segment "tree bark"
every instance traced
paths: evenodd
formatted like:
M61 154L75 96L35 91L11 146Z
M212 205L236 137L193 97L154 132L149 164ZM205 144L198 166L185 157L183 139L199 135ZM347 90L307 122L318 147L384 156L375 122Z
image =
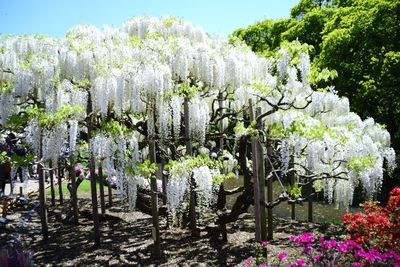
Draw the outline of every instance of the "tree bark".
M251 175L247 167L247 161L246 159L248 147L248 140L245 138L241 138L239 142L239 158L238 162L242 171L243 171L244 187L243 194L239 195L232 207L230 213L225 212L218 214L217 224L227 224L233 222L237 220L240 214L245 213L253 202L254 201L253 197L254 193L253 187L251 181Z

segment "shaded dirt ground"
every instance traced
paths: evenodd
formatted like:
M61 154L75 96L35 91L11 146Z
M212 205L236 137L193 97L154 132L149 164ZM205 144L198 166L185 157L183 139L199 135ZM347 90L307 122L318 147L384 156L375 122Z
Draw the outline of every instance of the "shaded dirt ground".
M196 238L190 236L190 232L185 229L166 227L166 218L161 218L160 224L163 254L162 259L155 261L152 257L153 242L151 237L152 229L151 217L140 212L128 212L122 204L116 201L112 207L107 209L106 215L101 218L101 247L96 249L92 247L93 242L90 198L86 196L80 198L80 215L79 226L75 226L65 218L68 211L68 203L48 208L49 228L49 244L42 243L40 220L35 208L37 200L33 200L29 206L17 207L11 210L8 217L11 221L6 228L0 229L0 247L12 243L16 246L33 252L34 258L34 263L40 266L234 266L242 263L248 256L253 256L255 252L254 235L254 222L250 214L243 214L237 222L228 225L228 243L224 243L212 237L205 226L201 227L201 236ZM275 254L282 250L291 251L295 250L288 240L289 235L298 234L307 230L327 235L341 235L342 229L337 226L305 223L275 219L274 240L270 242L269 253ZM208 220L213 221L212 214L210 214ZM203 225L208 222L203 221Z

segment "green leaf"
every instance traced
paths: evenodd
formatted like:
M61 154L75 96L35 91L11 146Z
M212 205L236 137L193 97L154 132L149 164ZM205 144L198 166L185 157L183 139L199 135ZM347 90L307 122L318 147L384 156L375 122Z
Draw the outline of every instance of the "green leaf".
M9 93L12 91L13 86L13 82L11 81L4 81L0 80L0 94L4 94Z
M371 156L361 157L356 156L349 160L347 166L348 164L348 168L353 170L357 172L360 172L364 170L369 169L374 167L378 159L379 158L375 156Z
M149 178L154 177L158 170L158 167L156 163L152 163L148 160L145 160L144 162L137 165L137 170L134 166L132 169L133 171L137 171L137 172L145 177Z
M302 187L297 184L299 183L294 183L294 185L292 186L288 186L287 189L288 192L292 197L297 198L301 197L302 193L301 194L301 189Z

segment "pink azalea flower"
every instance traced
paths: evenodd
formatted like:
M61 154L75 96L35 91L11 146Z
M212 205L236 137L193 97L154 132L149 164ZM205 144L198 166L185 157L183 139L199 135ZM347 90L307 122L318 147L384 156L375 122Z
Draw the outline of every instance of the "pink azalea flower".
M283 252L282 252L278 254L278 257L279 261L284 261L287 257L287 253Z

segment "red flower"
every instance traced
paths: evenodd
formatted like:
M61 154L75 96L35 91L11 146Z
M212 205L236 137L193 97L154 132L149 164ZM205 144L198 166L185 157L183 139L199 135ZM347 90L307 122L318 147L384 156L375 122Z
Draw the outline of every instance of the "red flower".
M390 198L386 207L382 207L376 202L370 201L363 204L365 211L364 213L360 212L352 214L348 213L343 216L342 219L349 233L349 237L358 243L368 247L375 247L382 250L389 249L395 249L400 250L400 187L395 187L390 193Z

